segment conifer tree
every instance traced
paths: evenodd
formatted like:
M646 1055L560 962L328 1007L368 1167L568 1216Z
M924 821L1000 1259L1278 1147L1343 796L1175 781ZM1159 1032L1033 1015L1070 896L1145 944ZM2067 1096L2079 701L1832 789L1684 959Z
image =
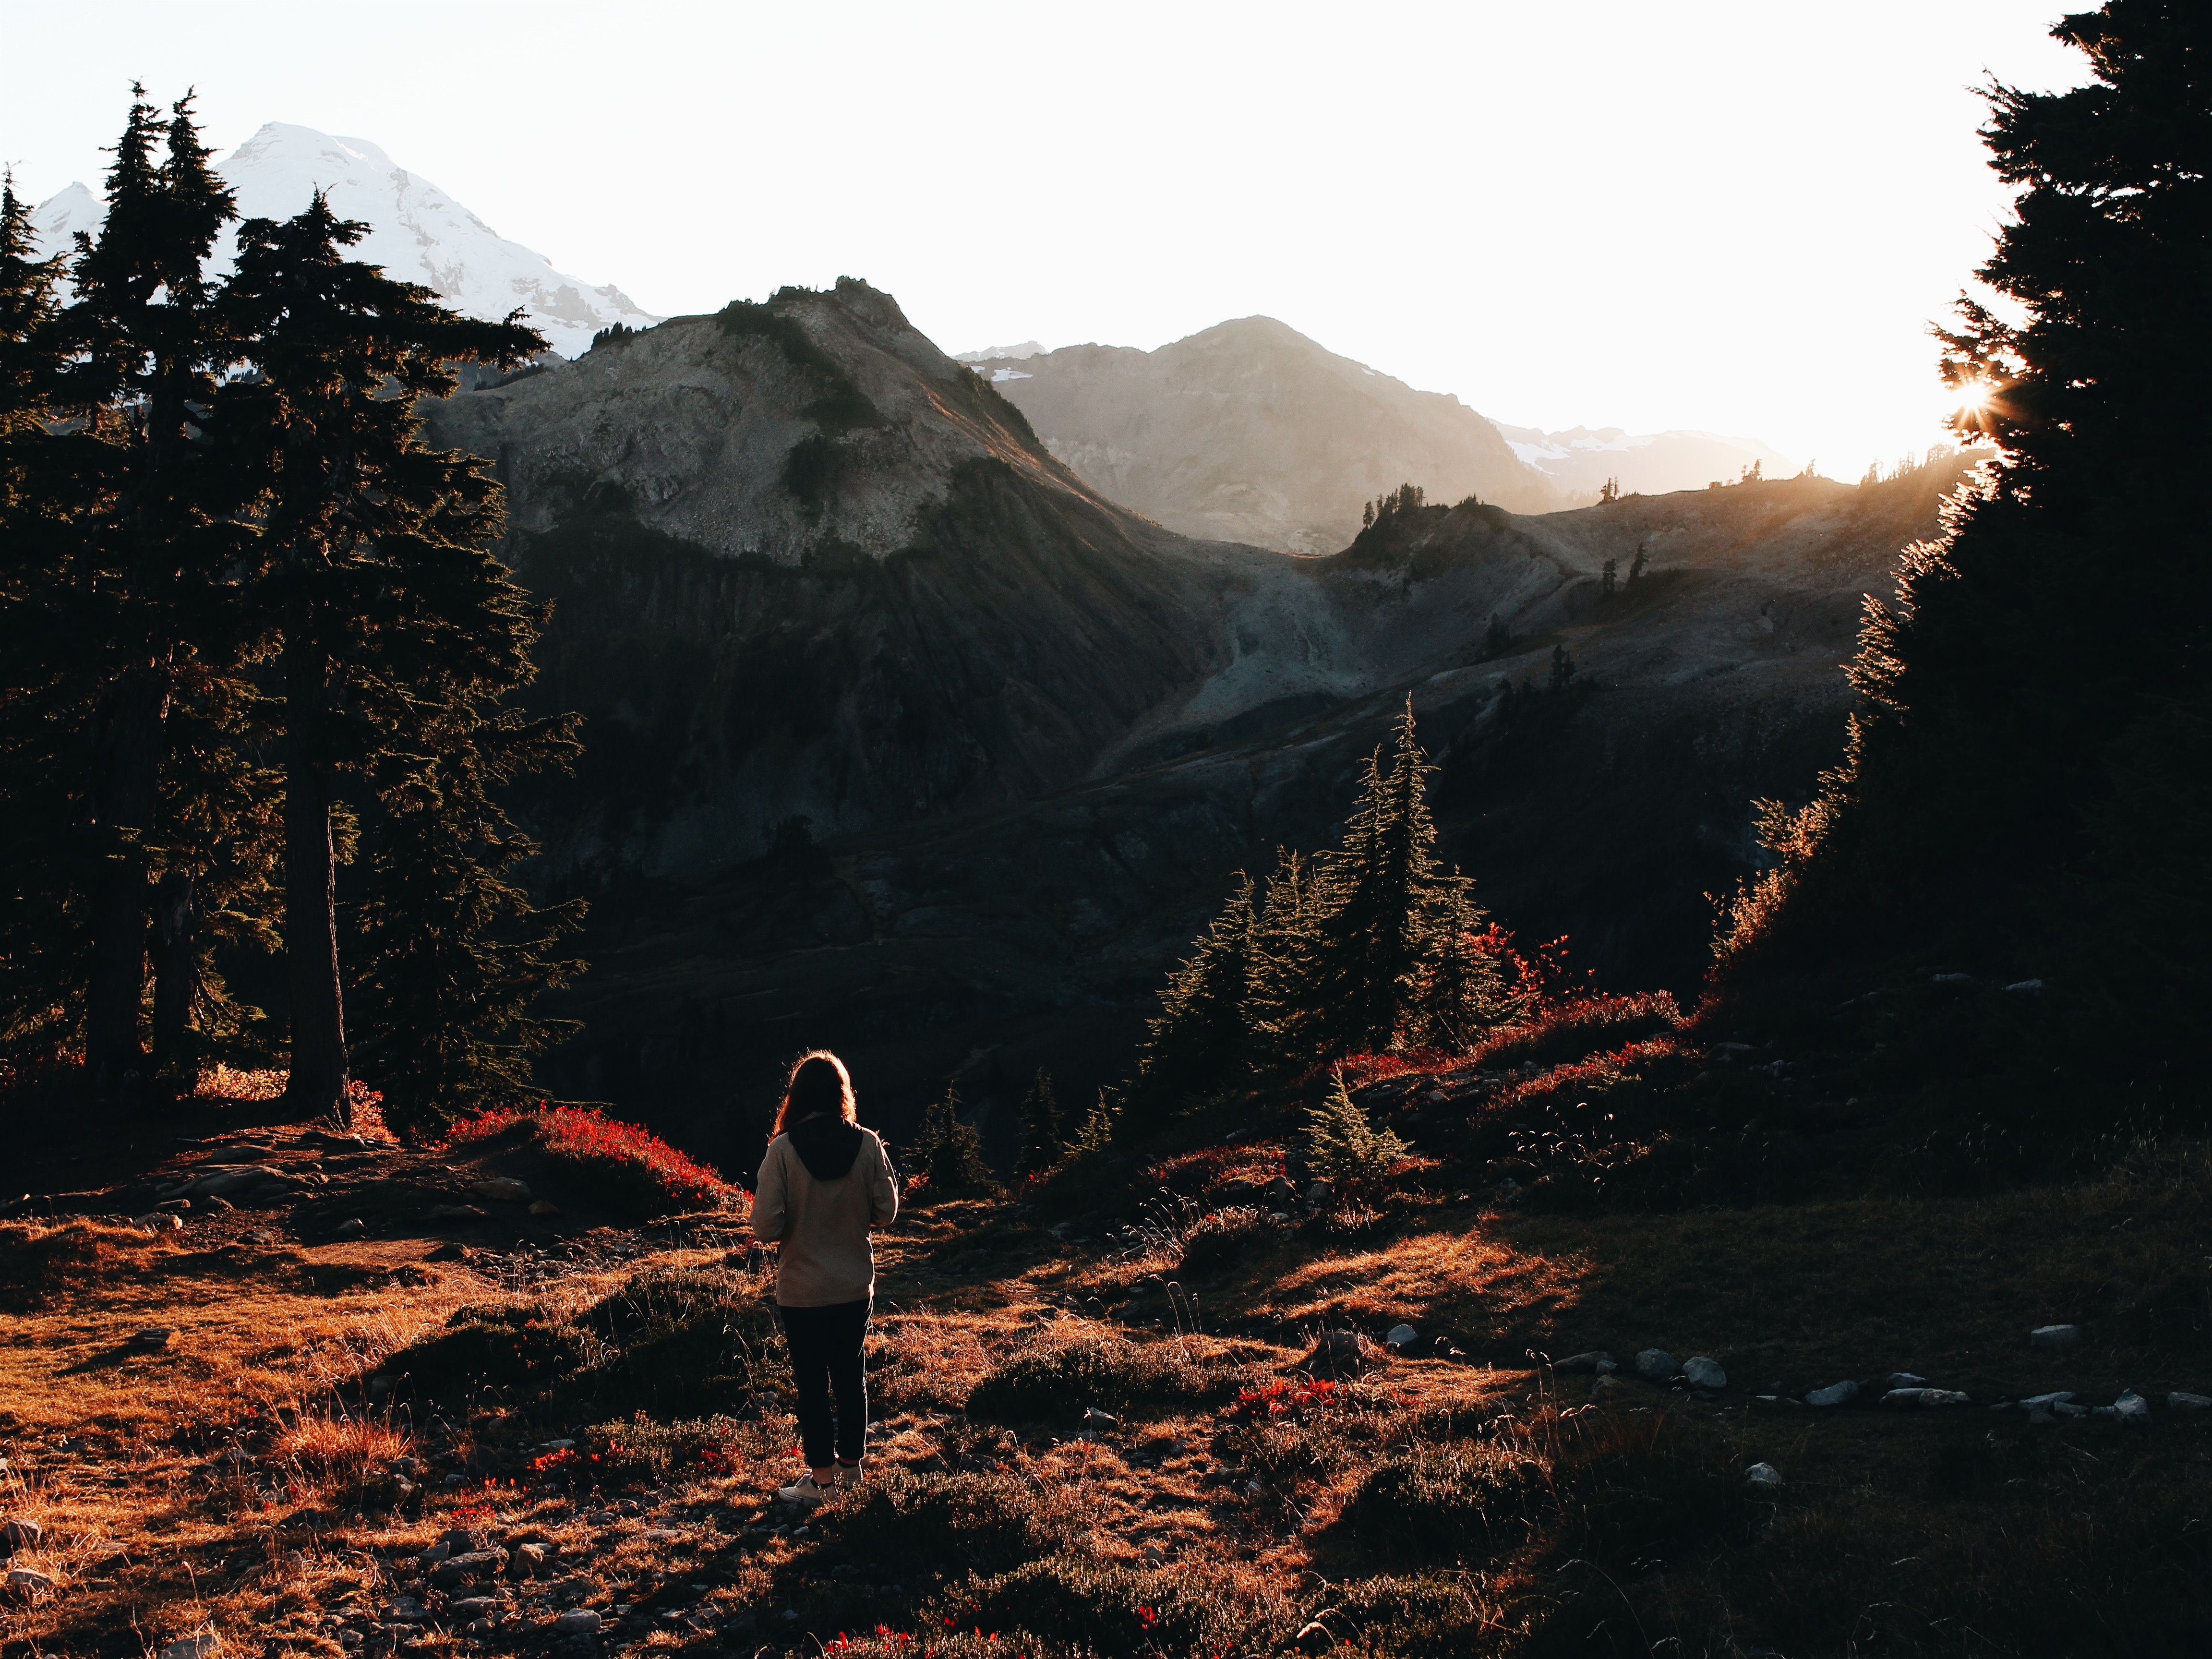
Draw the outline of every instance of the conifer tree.
M358 916L363 960L353 978L361 1016L356 1025L361 1066L381 1093L386 1125L413 1139L434 1132L458 1116L531 1100L535 1058L580 1027L532 1012L540 994L573 983L586 964L553 955L558 942L583 926L585 901L540 908L509 876L539 849L510 825L493 792L524 773L566 763L575 748L573 716L530 721L459 700L411 734L408 752L379 757L379 810L369 830L370 873Z
M1455 873L1439 884L1439 898L1431 942L1413 1006L1424 1044L1455 1052L1470 1048L1483 1034L1510 1017L1512 1007L1497 954L1480 946L1487 919L1474 899L1472 881Z
M957 1085L949 1079L943 1094L927 1109L921 1131L915 1146L914 1164L927 1179L927 1192L932 1198L995 1191L998 1184L982 1156L979 1132L959 1118L960 1099Z
M284 927L292 1060L286 1100L294 1109L347 1116L349 1075L336 912L336 774L368 771L380 751L405 744L426 725L452 732L459 708L482 708L525 683L539 614L487 550L500 529L497 487L476 458L429 452L420 441L416 398L449 394L458 383L450 364L468 358L508 366L543 349L542 337L513 321L489 325L447 312L432 292L344 256L369 227L337 219L320 194L286 222L255 220L240 228L237 267L222 294L222 313L256 373L226 390L225 428L234 443L251 448L270 482L261 512L260 605L280 644L284 792ZM488 832L476 876L448 872L469 915L520 918L498 874L513 862L503 821ZM450 757L419 785L433 799L457 790L463 816L481 823L489 801ZM394 878L384 887L386 926L399 896L435 891L437 883ZM409 830L394 826L393 855L406 863Z
M192 870L229 826L209 821L210 795L168 770L179 750L170 724L197 710L200 740L223 729L246 699L240 676L256 646L250 607L240 604L240 568L252 538L240 519L252 485L208 439L219 370L233 358L204 270L220 229L235 216L229 191L213 171L185 98L165 121L138 88L108 177L108 208L97 238L80 239L73 298L51 325L65 361L52 400L55 411L80 416L98 450L71 445L69 531L50 543L46 654L21 677L46 707L51 733L82 744L81 771L46 780L80 822L87 878L82 908L86 950L84 1044L90 1080L101 1095L118 1093L144 1066L141 1028L151 908L161 888L166 1002L156 1029L179 1030L199 993Z
M1065 1138L1061 1110L1057 1103L1050 1074L1041 1066L1036 1072L1021 1103L1020 1116L1024 1130L1024 1146L1018 1169L1024 1175L1040 1173L1053 1167L1065 1153Z
M1347 822L1343 844L1321 864L1324 912L1318 923L1314 981L1308 994L1325 1044L1340 1051L1356 1044L1382 1048L1394 1042L1417 988L1417 969L1427 952L1431 932L1431 908L1439 889L1433 862L1436 832L1426 801L1426 777L1435 770L1419 745L1410 696L1398 721L1393 763L1387 775L1380 769L1380 750L1364 766L1360 798Z
M1248 1066L1245 1006L1250 993L1255 890L1251 878L1240 871L1236 889L1199 942L1197 952L1173 972L1161 994L1161 1013L1152 1020L1139 1058L1139 1091L1155 1110L1170 1101L1219 1085Z
M1411 1150L1394 1131L1375 1129L1360 1107L1352 1099L1341 1068L1334 1073L1328 1094L1308 1111L1305 1150L1306 1165L1314 1174L1340 1186L1355 1189L1374 1184Z
M1312 995L1321 908L1320 896L1309 861L1290 848L1279 847L1276 866L1270 875L1252 933L1244 1021L1254 1065L1264 1069L1279 1066L1308 1053L1314 1045L1312 1029L1318 1014Z
M2212 289L2212 102L2203 66L2212 48L2212 11L2164 0L2115 0L2064 18L2051 32L2087 58L2087 83L2051 94L1992 85L1984 137L1998 177L2021 191L1980 276L2007 308L1962 299L1942 359L1947 380L1974 396L1954 425L1997 444L2001 459L1952 513L1945 542L1908 558L1897 609L1872 611L1851 674L1866 701L1845 758L1805 811L1771 827L1778 863L1739 904L1720 949L1722 981L1731 995L1846 967L1853 986L1883 963L1948 957L2044 977L2053 988L2037 1019L1989 1028L2024 1034L1998 1054L1946 1042L1978 1077L2019 1067L2005 1086L2010 1110L2045 1090L2070 1115L2080 1110L2081 1079L2191 1075L2196 1018L2171 1021L2136 993L2167 950L2203 956L2182 918L2206 905L2205 824L2114 810L2117 797L2189 801L2187 791L2138 793L2160 766L2179 770L2201 747L2212 605L2199 491L2174 488L2169 458L2212 448L2212 420L2201 389L2198 296ZM2153 904L2112 905L2110 886L2167 861L2172 845L2197 845L2191 882ZM2098 1015L2074 996L2118 975Z

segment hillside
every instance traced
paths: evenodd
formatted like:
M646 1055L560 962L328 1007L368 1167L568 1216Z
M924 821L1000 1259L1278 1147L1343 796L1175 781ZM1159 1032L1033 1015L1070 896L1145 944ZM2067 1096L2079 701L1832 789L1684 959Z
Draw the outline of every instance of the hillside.
M1023 410L1049 450L1101 494L1188 537L1250 543L1297 554L1331 554L1358 530L1363 505L1410 479L1445 501L1472 494L1515 510L1540 512L1568 503L1540 475L1522 463L1489 422L1448 394L1424 392L1333 353L1272 318L1253 317L1224 323L1152 351L1088 344L978 362L1004 395Z
M1757 464L1766 478L1787 478L1801 470L1798 465L1757 439L1679 429L1634 435L1620 428L1590 428L1584 427L1551 432L1498 423L1498 430L1518 458L1553 482L1571 499L1579 503L1594 499L1609 481L1623 493L1662 494L1736 482L1747 467Z
M456 397L430 412L433 438L495 458L509 495L509 555L525 580L558 607L541 654L543 701L586 711L593 732L581 772L538 812L556 866L568 880L694 876L761 855L772 847L1039 795L1079 781L1135 726L1214 669L1224 647L1205 617L1210 585L1267 556L1253 549L1198 549L1100 498L1042 448L1013 409L912 329L890 298L849 279L827 295L797 292L611 339L580 360Z

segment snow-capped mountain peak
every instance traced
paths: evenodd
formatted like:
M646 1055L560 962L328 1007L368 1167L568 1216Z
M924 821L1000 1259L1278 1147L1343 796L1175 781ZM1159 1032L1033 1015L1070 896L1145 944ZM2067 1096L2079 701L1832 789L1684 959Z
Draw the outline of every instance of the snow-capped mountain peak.
M519 307L562 356L574 357L587 349L593 334L617 320L635 328L659 322L611 284L597 285L554 270L546 258L502 237L430 181L398 166L378 146L364 139L335 137L294 124L269 123L215 165L235 191L241 218L287 218L305 208L316 188L325 189L334 213L373 227L353 256L381 265L393 276L431 288L458 311L488 319L501 319ZM45 252L63 252L76 230L97 231L105 207L94 192L78 182L40 205L34 218ZM214 262L217 272L228 269L234 244L227 237Z

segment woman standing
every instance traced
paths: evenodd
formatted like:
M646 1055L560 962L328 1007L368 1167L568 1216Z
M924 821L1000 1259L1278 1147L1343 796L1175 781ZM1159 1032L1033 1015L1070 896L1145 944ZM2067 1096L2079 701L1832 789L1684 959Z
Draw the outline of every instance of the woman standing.
M791 1070L757 1182L751 1229L760 1243L778 1244L775 1298L793 1363L802 1443L810 1471L793 1486L778 1489L778 1498L811 1509L836 1483L859 1480L868 1419L863 1357L875 1275L870 1230L896 1218L898 1195L890 1160L878 1135L857 1124L855 1097L847 1068L835 1054L817 1049L801 1056Z

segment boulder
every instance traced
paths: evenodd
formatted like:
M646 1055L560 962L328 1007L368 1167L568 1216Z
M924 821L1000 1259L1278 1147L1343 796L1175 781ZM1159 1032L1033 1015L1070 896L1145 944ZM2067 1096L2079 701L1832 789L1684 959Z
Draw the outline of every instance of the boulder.
M1413 1326L1402 1322L1391 1328L1385 1338L1385 1344L1395 1352L1402 1352L1410 1347L1418 1340L1418 1334Z
M1285 1176L1277 1176L1268 1182L1264 1190L1267 1197L1279 1203L1286 1204L1295 1200L1297 1190Z
M2169 1393L2167 1401L2169 1407L2177 1410L2204 1410L2212 1407L2212 1396L2176 1390Z
M1695 1388L1715 1390L1724 1389L1727 1385L1727 1372L1718 1363L1708 1357L1695 1356L1685 1362L1682 1368L1685 1377Z
M477 1221L488 1218L486 1212L473 1205L440 1204L433 1206L426 1212L426 1219L435 1221L440 1220Z
M1589 1396L1593 1400L1603 1399L1627 1388L1626 1382L1619 1376L1608 1374L1600 1374L1593 1381Z
M1856 1399L1860 1391L1857 1382L1847 1380L1808 1392L1804 1397L1806 1405L1816 1407L1838 1407L1848 1404Z
M7 1571L4 1583L6 1589L17 1597L32 1598L53 1591L57 1587L56 1581L46 1573L28 1568L11 1568Z
M0 1523L0 1556L9 1556L20 1550L36 1547L43 1534L42 1525L36 1521L22 1518L10 1518Z
M1331 1184L1325 1181L1317 1180L1310 1184L1304 1195L1305 1201L1310 1204L1318 1205L1325 1202L1332 1196L1333 1189Z
M2018 1403L2021 1408L2033 1412L2040 1411L2047 1413L2057 1404L2073 1401L2076 1397L2073 1391L2059 1390L2048 1392L2022 1399Z
M1365 1354L1364 1344L1357 1333L1350 1330L1330 1330L1320 1334L1307 1364L1338 1369L1357 1370L1364 1364Z
M1971 1397L1963 1392L1929 1387L1905 1387L1889 1390L1882 1395L1881 1403L1887 1407L1913 1409L1971 1404Z
M2037 1350L2055 1351L2070 1348L2078 1343L2080 1337L2079 1327L2070 1324L2052 1324L2035 1328L2029 1334L2030 1346Z
M1744 1473L1747 1484L1757 1490L1770 1491L1778 1489L1784 1483L1778 1472L1771 1464L1762 1461L1751 1465Z
M485 1200L501 1202L528 1202L533 1195L526 1183L518 1179L506 1176L490 1176L472 1182L470 1190Z
M165 1349L170 1346L175 1334L173 1328L148 1327L134 1331L130 1339L130 1346L137 1348L149 1350Z
M212 1633L204 1633L172 1641L160 1650L159 1659L207 1659L221 1649L220 1638Z
M586 1607L573 1609L561 1614L553 1621L552 1632L556 1636L593 1635L600 1631L603 1616L595 1609Z
M2149 1403L2142 1396L2131 1389L2121 1394L2115 1401L2112 1409L2121 1420L2139 1423L2148 1423L2150 1417Z
M532 1217L543 1218L559 1217L562 1212L559 1206L546 1200L540 1199L531 1203L526 1212Z
M333 1239L343 1239L362 1237L365 1232L365 1224L360 1218L350 1218L340 1223L331 1230L329 1237Z
M1650 1348L1637 1352L1632 1362L1635 1373L1644 1380L1656 1382L1668 1381L1676 1375L1680 1368L1674 1358L1666 1351L1655 1348Z

